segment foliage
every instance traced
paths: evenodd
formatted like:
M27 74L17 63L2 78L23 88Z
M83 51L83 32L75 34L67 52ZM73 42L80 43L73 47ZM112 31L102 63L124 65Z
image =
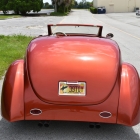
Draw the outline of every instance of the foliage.
M72 8L84 9L88 9L93 6L93 2L82 1L78 3L76 0L74 0L74 5L73 3Z
M90 8L90 12L96 14L97 12L97 8L91 7Z
M29 37L21 35L17 35L9 36L0 35L0 80L1 78L4 74L4 73L10 64L14 61L18 59L23 59L25 52L26 49L28 44L33 37Z
M0 0L0 8L3 12L5 15L7 12L7 6L6 6L8 2L8 0Z
M55 11L56 12L62 13L66 13L70 11L71 10L72 4L74 0L52 0L52 4L54 5Z
M2 0L2 2L0 4L0 9L2 9L3 13L6 14L8 10L14 10L15 14L17 14L21 13L22 15L26 14L26 13L31 11L32 9L34 13L35 12L39 12L43 6L43 0Z
M53 5L51 5L47 2L45 3L44 4L43 8L46 9L53 9Z

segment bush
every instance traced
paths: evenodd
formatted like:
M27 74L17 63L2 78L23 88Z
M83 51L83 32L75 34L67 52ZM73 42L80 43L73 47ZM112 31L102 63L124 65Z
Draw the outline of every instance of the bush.
M4 12L2 13L6 14L8 10L12 10L16 13L14 14L18 14L21 13L23 15L27 14L26 13L31 11L32 9L34 13L35 12L39 12L43 6L43 0L0 0L0 9Z
M90 8L90 12L96 14L97 12L97 8L91 7Z

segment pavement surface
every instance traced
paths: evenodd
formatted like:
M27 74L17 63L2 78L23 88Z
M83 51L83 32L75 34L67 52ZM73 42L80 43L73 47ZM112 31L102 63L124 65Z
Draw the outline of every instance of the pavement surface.
M57 17L51 16L47 16L47 14L42 16L37 17L23 16L20 18L13 18L5 20L0 20L0 34L7 35L20 34L24 35L31 36L46 35L47 33L47 24L56 24L60 22L64 17ZM46 12L46 13L49 11L43 10L39 13L43 12L41 13ZM50 13L53 10L49 10Z
M113 40L117 41L121 51L122 55L122 60L130 63L134 65L140 74L140 17L136 17L135 13L116 13L100 15L97 14L95 15L86 10L72 10L69 16L63 17L48 17L50 16L42 17L26 17L14 19L11 19L0 21L0 34L6 34L4 35L15 34L19 34L19 33L27 35L37 36L41 34L47 34L47 30L46 25L50 23L75 23L88 24L103 25L103 35L106 36L106 34L110 32L114 34ZM49 140L133 140L140 140L140 124L133 127L129 127L120 125L108 124L101 124L101 129L91 129L88 127L88 123L82 122L73 122L53 121L48 129L44 127L40 128L37 125L37 121L25 121L10 123L3 119L1 119L0 124L0 139L4 140L23 139L38 140L36 139L44 140L48 139Z

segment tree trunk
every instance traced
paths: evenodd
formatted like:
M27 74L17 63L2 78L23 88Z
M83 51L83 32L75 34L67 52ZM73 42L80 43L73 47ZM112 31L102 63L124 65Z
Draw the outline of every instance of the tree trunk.
M57 2L55 0L55 12L57 12Z

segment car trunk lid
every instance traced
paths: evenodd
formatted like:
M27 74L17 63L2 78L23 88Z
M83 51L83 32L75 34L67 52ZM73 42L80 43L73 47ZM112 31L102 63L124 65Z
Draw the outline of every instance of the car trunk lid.
M27 55L27 63L29 76L31 84L35 93L39 98L45 102L57 104L74 104L78 105L83 104L97 104L102 102L107 99L111 92L116 81L117 76L120 62L120 52L118 47L116 43L112 40L94 37L95 38L89 37L43 37L35 39L31 42L28 48ZM73 88L79 88L79 93ZM79 94L83 92L83 95Z

